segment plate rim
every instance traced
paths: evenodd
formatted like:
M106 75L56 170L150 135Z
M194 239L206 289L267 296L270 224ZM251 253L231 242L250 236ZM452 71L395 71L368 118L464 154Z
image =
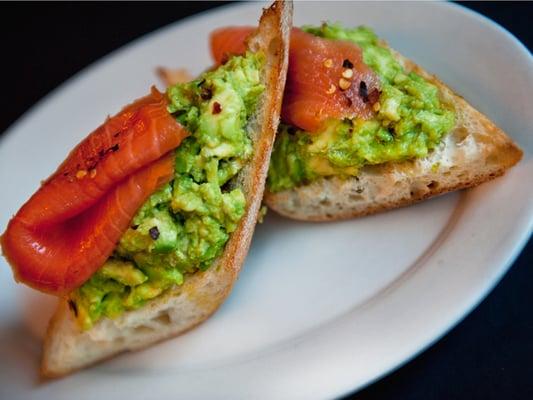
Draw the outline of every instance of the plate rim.
M189 16L178 21L164 26L131 41L99 58L68 78L49 92L30 107L8 127L0 137L0 147L7 136L13 136L12 132L16 131L18 126L23 120L32 118L33 114L39 111L42 106L68 86L83 78L88 71L105 62L109 62L111 58L119 56L124 51L145 41L149 41L154 35L162 33L166 30L170 30L179 24L194 23L196 18L200 18L212 13L220 13L229 9L238 8L245 6L250 6L250 4L235 3L222 6L203 12ZM334 396L341 396L358 391L377 381L411 361L443 337L469 315L487 296L501 280L514 262L531 236L533 225L533 216L530 212L527 228L523 230L519 240L515 242L511 250L506 251L506 261L498 271L497 276L489 282L487 281L483 290L476 295L477 299L473 302L444 330L431 340L421 346L417 352L413 353L407 358L385 370L380 374L360 385L346 391L339 392ZM483 23L491 25L514 42L529 59L529 63L533 65L533 57L524 44L505 28L489 18L462 5L453 3L437 3L439 7L451 7L464 14L470 15Z

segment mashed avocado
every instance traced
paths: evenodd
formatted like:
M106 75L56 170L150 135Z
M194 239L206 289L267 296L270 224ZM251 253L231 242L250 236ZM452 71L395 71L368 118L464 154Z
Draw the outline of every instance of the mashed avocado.
M361 166L401 161L425 156L440 143L443 136L453 128L455 121L454 111L440 101L437 87L415 73L406 73L399 62L395 60L390 50L380 45L378 37L368 28L362 27L347 29L339 25L324 24L320 27L304 27L305 31L324 38L351 41L359 45L363 52L363 60L380 78L380 94L378 102L374 109L376 113L374 118L367 120L359 119L331 120L318 132L312 134L281 123L271 160L267 184L270 191L275 192L310 182L324 176L356 176Z
M207 72L192 82L171 87L166 91L170 102L169 111L191 134L175 152L175 175L173 180L151 196L134 217L131 226L122 237L112 257L86 283L71 294L70 304L83 328L88 329L101 317L114 318L124 311L140 307L148 300L155 298L174 285L183 284L184 275L207 269L215 258L222 252L230 233L234 231L245 210L246 202L241 188L231 189L227 183L240 171L252 154L252 143L246 132L246 124L264 88L259 79L264 58L259 54L248 53L244 56L232 58L224 65L213 71Z

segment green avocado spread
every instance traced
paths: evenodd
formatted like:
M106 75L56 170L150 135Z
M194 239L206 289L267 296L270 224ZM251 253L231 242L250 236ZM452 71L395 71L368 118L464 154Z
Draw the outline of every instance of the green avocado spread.
M319 27L303 27L305 31L324 38L350 41L355 43L362 49L364 62L380 77L380 94L378 102L374 106L375 114L372 119L359 119L329 120L319 132L309 133L292 126L281 123L271 159L267 184L270 192L277 192L311 182L321 177L337 175L341 177L356 176L360 168L366 165L373 165L408 160L425 156L439 144L444 135L452 129L455 123L455 114L451 106L443 103L439 98L439 89L414 72L407 73L388 48L383 46L373 31L366 27L348 29L336 24L324 24Z
M173 286L183 284L185 275L208 268L216 257L221 254L229 237L245 212L246 201L241 188L232 188L228 182L241 170L252 154L252 144L246 130L247 122L264 88L259 78L265 57L258 53L232 58L215 70L206 72L194 81L170 87L166 92L170 102L168 110L191 134L175 152L175 174L173 180L151 196L134 217L130 227L122 237L113 255L86 283L71 294L69 303L82 327L87 330L102 317L114 318L127 310L136 309Z

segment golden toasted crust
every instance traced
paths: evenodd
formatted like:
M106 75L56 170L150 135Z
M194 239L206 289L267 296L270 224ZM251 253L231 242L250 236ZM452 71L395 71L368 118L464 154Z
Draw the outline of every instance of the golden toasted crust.
M473 187L501 175L521 159L523 153L507 135L484 115L479 112L439 80L408 59L395 52L395 56L403 65L407 71L415 71L439 87L442 101L454 107L457 116L455 129L447 135L439 147L432 152L428 157L418 160L364 167L357 177L344 179L336 177L323 178L309 184L277 193L265 193L265 202L272 209L280 214L293 219L309 221L326 221L352 218L409 205L434 196L460 189Z
M292 18L292 3L277 1L268 9L264 10L257 34L247 42L250 50L265 52L267 65L263 79L267 88L261 98L257 113L247 128L253 142L254 149L251 162L240 172L236 184L243 188L247 203L245 214L226 245L224 252L206 272L199 272L187 277L183 285L170 290L160 297L148 303L142 309L127 312L116 319L99 320L89 332L80 330L66 301L62 301L50 323L45 341L41 372L44 377L58 377L126 351L139 349L180 334L196 326L214 313L229 293L244 262L252 236L261 202L272 147L277 129L287 67L289 35Z

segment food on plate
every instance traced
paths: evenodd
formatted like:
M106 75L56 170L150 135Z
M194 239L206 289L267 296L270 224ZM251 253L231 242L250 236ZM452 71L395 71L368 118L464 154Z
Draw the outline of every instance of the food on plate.
M287 67L289 31L292 17L291 2L276 2L263 12L258 29L249 37L243 54L229 58L225 64L204 73L194 80L169 87L165 95L153 88L150 95L138 100L107 120L76 147L58 169L21 208L11 220L1 239L3 254L11 264L16 280L39 290L61 297L59 307L49 326L44 346L42 373L46 376L60 376L124 351L138 349L188 330L209 317L229 293L246 256L260 207L269 159L277 128Z
M337 24L324 23L320 26L308 26L292 29L288 73L282 109L282 118L270 163L265 200L269 207L281 214L294 219L320 221L356 217L410 204L446 192L474 186L501 175L520 160L522 152L504 132L437 78L391 48L368 27L347 28ZM231 27L215 30L211 36L211 52L216 64L223 64L228 55L241 54L243 38L254 31L254 27Z

